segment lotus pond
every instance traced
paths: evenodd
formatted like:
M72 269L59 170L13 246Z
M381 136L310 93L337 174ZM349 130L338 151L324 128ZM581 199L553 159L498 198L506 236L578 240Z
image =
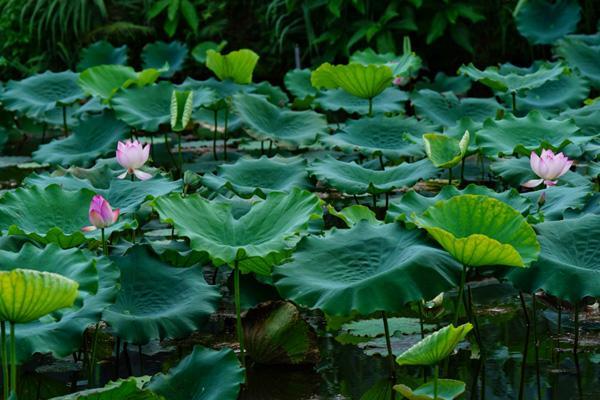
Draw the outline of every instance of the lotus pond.
M530 65L475 66L467 61L454 76L430 71L407 35L398 54L365 50L353 52L345 62L294 68L278 81L256 81L252 76L262 57L250 49L229 49L212 41L191 52L179 41L150 43L130 59L126 48L101 40L82 50L76 70L49 71L5 82L1 87L0 170L0 344L3 399L200 399L205 400L312 399L408 400L446 399L600 399L600 193L600 34L574 33L581 10L576 2L520 2L514 18L520 33L535 46Z

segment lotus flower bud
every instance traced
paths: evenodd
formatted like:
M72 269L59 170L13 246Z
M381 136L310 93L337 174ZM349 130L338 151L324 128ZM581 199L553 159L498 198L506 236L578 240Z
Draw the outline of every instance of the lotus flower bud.
M92 225L82 228L83 231L92 231L96 229L102 229L108 227L116 222L119 216L120 210L118 209L113 210L108 201L100 195L95 195L90 204L88 216L89 220Z
M522 186L532 188L537 186L543 183L547 186L555 186L558 178L568 172L574 161L568 159L563 153L554 154L553 150L543 150L540 157L534 152L531 153L530 160L530 164L532 171L541 179L536 179L525 182Z
M409 79L405 77L399 76L394 78L392 83L397 86L404 86L408 83Z
M117 178L123 179L129 174L133 174L141 180L151 179L152 175L139 170L148 160L150 151L150 144L143 145L137 140L132 141L128 140L124 142L119 141L117 147L116 156L117 162L127 170Z

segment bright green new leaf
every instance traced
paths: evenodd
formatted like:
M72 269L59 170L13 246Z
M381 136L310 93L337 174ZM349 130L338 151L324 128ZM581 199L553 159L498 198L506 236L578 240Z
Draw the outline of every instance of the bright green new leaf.
M62 308L72 307L77 295L78 283L70 279L55 273L43 272L27 269L17 269L9 271L0 271L0 320L15 323L27 323L33 321Z
M258 61L259 57L256 53L248 49L244 49L233 51L225 55L221 54L214 50L210 49L206 51L206 66L217 75L220 80L230 80L238 84L248 84L252 82L252 77L254 69Z
M438 168L451 168L458 164L464 157L467 151L470 140L470 136L469 131L466 131L460 141L448 135L434 133L430 133L423 135L423 142L425 147L425 151L430 161Z
M181 91L173 90L171 98L171 102L170 109L171 119L170 121L172 130L176 132L182 131L186 129L192 117L194 91Z
M372 99L383 92L392 83L393 77L393 73L390 67L383 65L367 65L359 64L337 65L332 65L328 63L324 63L311 74L311 82L313 86L317 88L334 89L340 88L352 95L358 97L365 99Z
M471 331L473 327L471 323L467 323L456 327L453 325L449 325L437 331L426 337L397 357L396 362L400 365L435 365L442 361L452 353L456 347L467 335Z
M466 384L462 381L447 379L437 379L437 397L434 398L434 382L430 381L413 390L407 386L402 384L395 385L394 389L407 399L410 400L452 400L456 399L465 392Z
M132 67L120 65L99 65L87 69L79 75L78 84L87 94L100 97L105 101L109 100L119 89L126 88L134 84L139 87L151 84L160 76L160 71L155 69L148 69L137 73Z
M540 249L534 230L520 213L502 201L483 195L470 195L466 194L453 197L448 200L438 202L426 210L420 217L413 213L412 217L417 225L427 230L432 237L448 252L464 265L471 266L502 265L520 267L525 267L537 259Z

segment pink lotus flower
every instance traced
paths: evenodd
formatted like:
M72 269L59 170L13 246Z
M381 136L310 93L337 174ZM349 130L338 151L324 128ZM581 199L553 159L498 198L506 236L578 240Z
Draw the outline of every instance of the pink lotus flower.
M108 201L100 195L95 195L91 201L88 214L91 226L87 226L81 229L86 232L92 231L98 229L103 229L115 223L118 219L120 211L119 209L113 210Z
M532 188L537 186L543 183L547 186L555 186L558 178L568 172L574 161L568 159L563 153L554 154L552 150L543 150L540 157L534 152L531 153L530 160L530 164L533 171L540 179L536 179L525 182L522 186Z
M398 76L393 79L392 83L397 86L404 86L409 82L409 78Z
M127 170L117 178L121 179L125 178L128 174L132 174L141 180L151 179L152 175L139 170L147 161L149 157L150 148L150 144L143 145L137 140L132 141L128 140L124 142L119 141L116 153L117 162Z

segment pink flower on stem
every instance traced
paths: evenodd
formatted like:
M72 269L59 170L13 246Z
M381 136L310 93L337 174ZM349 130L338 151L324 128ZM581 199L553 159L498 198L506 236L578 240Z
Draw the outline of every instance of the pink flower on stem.
M146 180L152 178L151 174L144 172L139 169L146 163L149 157L150 149L150 144L143 145L137 140L132 141L128 140L124 142L119 141L116 153L117 162L127 170L117 178L121 179L125 178L128 174L132 174L141 180Z
M536 179L525 182L522 186L529 188L533 188L543 183L547 186L553 186L557 184L557 179L567 173L574 162L568 159L563 153L554 154L553 150L543 150L540 157L534 152L531 153L530 160L531 170L541 179Z
M98 229L103 229L115 223L118 219L120 211L119 209L113 210L108 201L100 195L95 195L90 204L88 216L89 216L89 220L92 225L82 228L83 231L88 232Z

